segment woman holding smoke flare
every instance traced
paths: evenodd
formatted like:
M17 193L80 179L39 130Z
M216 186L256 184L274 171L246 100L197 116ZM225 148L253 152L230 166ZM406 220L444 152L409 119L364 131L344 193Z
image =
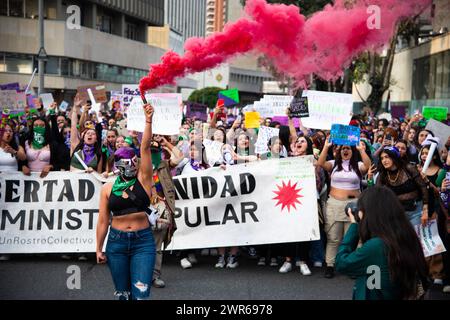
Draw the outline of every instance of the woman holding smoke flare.
M108 183L104 185L101 192L99 217L97 227L97 241L96 254L98 263L108 263L116 289L115 295L121 300L137 300L149 298L156 253L154 239L146 211L150 204L153 172L151 150L153 106L146 104L144 106L146 121L141 148L141 160L140 165L134 149L127 147L122 147L115 152L114 165L121 172L114 184ZM109 234L105 254L103 250L104 241L109 228ZM110 212L112 213L111 225L109 226Z

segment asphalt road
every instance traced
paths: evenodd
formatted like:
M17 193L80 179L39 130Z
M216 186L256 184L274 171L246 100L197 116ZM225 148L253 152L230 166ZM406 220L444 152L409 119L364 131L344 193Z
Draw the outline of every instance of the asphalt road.
M163 266L163 278L166 282L166 288L152 288L152 300L347 300L351 299L353 280L343 275L337 275L332 279L323 278L323 269L312 268L313 275L309 276L302 276L297 268L292 272L285 274L278 273L278 268L256 266L257 261L244 257L239 258L240 266L236 269L215 269L216 258L208 256L204 257L197 255L199 262L192 269L184 270L179 265L178 258L174 255L166 254ZM15 255L8 261L0 261L0 300L112 300L114 289L108 266L95 264L93 258L86 262L81 262L76 260L66 261L55 255L35 256ZM67 279L71 276L66 272L70 265L79 266L81 271L81 289L68 290ZM437 288L430 296L433 299L450 299L449 295L443 296Z

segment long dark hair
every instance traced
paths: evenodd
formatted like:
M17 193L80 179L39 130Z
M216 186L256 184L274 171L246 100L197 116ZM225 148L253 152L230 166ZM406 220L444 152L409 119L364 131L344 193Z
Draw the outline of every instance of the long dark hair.
M437 147L434 152L432 162L440 168L444 167L443 166L443 164L439 154L439 150ZM422 147L418 155L420 164L423 165L424 163L421 158L421 157L423 150L428 149L429 152L430 150L430 145L426 145Z
M410 143L403 139L401 139L397 141L396 144L401 143L405 145L406 147L406 153L404 158L401 158L401 160L405 161L407 164L410 161L411 157L410 147Z
M18 137L16 132L14 123L10 121L6 124L5 128L6 130L6 126L9 126L11 128L12 132L12 138L10 142L9 141L9 146L15 150L16 151L18 151L19 147L18 144ZM0 136L0 139L3 139L3 136Z
M84 137L86 133L90 130L92 130L95 132L97 139L96 143L94 144L94 148L95 154L97 158L97 161L100 161L102 158L101 139L98 134L98 132L94 129L85 129L81 135L80 141L76 148L74 150L72 156L77 152L80 150L82 150L84 147Z
M207 169L211 166L209 166L206 154L206 149L203 143L199 142L191 141L190 146L191 149L194 145L197 149L200 147L200 150L197 150L200 152L201 156L201 162L200 166L204 169Z
M362 175L359 169L358 162L360 161L360 157L359 153L356 148L357 147L351 146L352 154L349 165L349 169L353 171L357 174L360 179L362 179ZM342 165L343 161L341 153L341 148L344 146L339 146L336 155L333 171L336 167L338 172L344 170Z
M378 172L380 173L379 178L380 178L383 185L386 185L388 182L388 170L384 167L382 163L381 158L383 154L387 154L399 171L403 171L402 170L406 171L409 176L409 172L406 167L407 163L405 162L398 156L392 151L388 149L384 149L380 154L380 160L378 166Z
M49 125L49 121L42 117L38 118L36 118L32 120L27 137L26 141L28 142L29 146L31 146L32 142L34 139L34 125L36 121L40 120L44 122L45 124L45 134L44 136L45 140L44 147L50 144L52 140L51 130Z
M399 290L399 298L406 299L417 296L417 281L421 280L425 289L427 285L428 269L420 242L411 224L408 220L402 205L393 191L386 187L375 186L365 190L361 195L358 201L358 208L363 212L363 216L359 224L359 234L362 244L377 236L382 239L387 249L386 251L391 281L395 283Z

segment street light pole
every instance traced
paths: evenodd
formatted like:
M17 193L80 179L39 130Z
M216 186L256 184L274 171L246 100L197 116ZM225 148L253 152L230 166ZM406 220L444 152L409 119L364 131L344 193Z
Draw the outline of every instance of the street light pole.
M44 87L44 67L45 63L46 55L44 47L44 0L39 0L39 36L40 48L38 56L39 81L39 85L38 92L39 95L43 93Z

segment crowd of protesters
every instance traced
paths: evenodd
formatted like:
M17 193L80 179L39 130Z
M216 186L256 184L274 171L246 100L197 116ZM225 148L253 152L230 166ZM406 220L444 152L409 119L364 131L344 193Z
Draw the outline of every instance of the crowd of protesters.
M450 166L450 138L442 143L443 147L434 151L432 161L424 173L422 168L430 150L432 132L425 129L426 122L420 113L403 119L377 119L373 114L354 115L349 125L358 126L361 130L361 140L358 146L338 146L329 141L329 132L302 127L296 128L288 110L289 126L284 126L269 118L261 119L261 125L280 128L280 135L269 140L268 153L258 154L254 151L259 129L245 127L244 114L229 122L224 118L217 119L222 109L216 108L206 123L196 119L184 118L178 135L170 136L152 135L153 192L152 203L163 207L169 220L175 204L172 176L204 170L216 165L224 170L233 165L276 158L314 156L317 192L318 218L320 223L321 239L316 241L244 247L216 248L201 250L201 254L216 254L218 259L215 268L237 268L244 253L256 258L258 266L270 265L283 274L296 269L306 277L323 266L325 278L332 278L335 273L336 258L342 241L352 222L344 209L348 203L356 200L364 190L373 186L384 186L392 190L400 202L408 220L412 225L425 224L432 219L437 219L440 237L449 249L448 224L448 197L450 181L445 178ZM120 112L120 102L114 102L97 113L92 111L91 103L81 101L77 95L68 111L59 111L56 102L47 110L41 108L34 112L27 112L24 117L10 117L2 127L0 150L0 172L13 172L20 171L25 175L38 172L42 179L52 171L78 171L95 172L106 177L115 173L117 169L114 164L115 152L123 147L130 147L139 156L143 136L139 133L126 130L126 115ZM435 283L444 285L444 292L450 292L449 281L450 276L448 252L427 258L429 276ZM167 245L174 231L163 227L154 232L157 253L153 281L154 287L165 287L162 278L162 245ZM223 143L221 159L212 164L208 161L204 144L204 138ZM182 251L179 256L181 268L191 268L198 262L196 250ZM8 259L8 255L1 255L2 260Z

